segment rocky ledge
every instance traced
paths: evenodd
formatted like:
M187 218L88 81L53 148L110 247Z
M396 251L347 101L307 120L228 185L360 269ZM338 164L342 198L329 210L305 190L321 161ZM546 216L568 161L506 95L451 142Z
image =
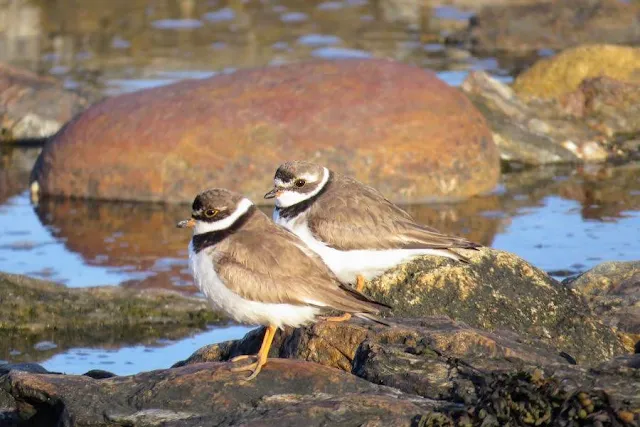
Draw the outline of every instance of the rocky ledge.
M634 325L618 329L615 309L609 318L592 296L595 289L630 292L637 288L635 265L602 265L563 285L512 254L486 248L479 251L467 251L469 265L431 257L420 258L367 284L365 292L396 305L391 328L357 321L342 323L323 322L298 329L288 328L276 334L267 366L254 381L244 382L245 373L231 373L229 359L237 355L256 353L262 340L263 328L252 331L242 339L206 346L172 368L123 377L100 371L79 375L54 374L33 363L0 366L0 425L40 425L46 420L54 425L111 426L272 425L276 422L293 426L333 425L344 426L514 426L537 425L588 426L637 426L640 415L640 354L633 354Z
M640 358L627 355L593 368L574 365L543 343L531 346L520 342L515 334L485 332L442 317L429 317L420 319L396 319L393 329L359 323L320 323L313 326L278 333L271 352L273 357L255 381L244 382L244 374L232 373L226 360L234 355L257 350L263 330L254 331L241 340L205 347L175 367L126 377L85 375L72 376L5 368L5 373L0 379L0 397L7 425L38 425L46 420L50 425L119 426L273 425L304 426L326 425L347 426L411 426L590 425L633 426L637 422L640 403Z

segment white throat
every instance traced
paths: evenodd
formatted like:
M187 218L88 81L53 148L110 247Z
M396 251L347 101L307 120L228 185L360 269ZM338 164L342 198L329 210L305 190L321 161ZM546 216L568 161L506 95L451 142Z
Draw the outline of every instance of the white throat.
M294 191L288 190L284 190L276 199L276 206L280 208L284 208L292 206L315 196L324 188L327 183L329 179L330 174L329 170L325 167L323 167L323 174L322 179L318 185L316 189L308 193L301 193Z
M213 222L197 221L193 229L193 234L196 235L214 231L218 231L226 229L231 226L253 206L253 202L247 198L243 198L233 213L227 217L221 220Z

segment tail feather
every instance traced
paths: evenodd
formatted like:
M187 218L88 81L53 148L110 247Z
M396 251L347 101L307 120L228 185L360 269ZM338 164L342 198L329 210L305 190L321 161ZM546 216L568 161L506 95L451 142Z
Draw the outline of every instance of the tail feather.
M369 321L382 325L390 327L394 325L393 323L389 322L371 314L367 313L354 313L354 316Z
M393 309L390 305L376 301L365 295L360 292L351 286L340 283L340 287L349 294L354 297L358 300L369 304L375 307L376 312L382 309Z

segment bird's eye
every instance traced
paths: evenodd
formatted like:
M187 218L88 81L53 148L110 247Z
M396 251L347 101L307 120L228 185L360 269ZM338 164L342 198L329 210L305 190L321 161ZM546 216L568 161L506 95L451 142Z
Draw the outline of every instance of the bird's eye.
M299 188L304 186L306 183L307 182L303 179L297 179L294 183L295 186Z
M218 214L218 210L213 209L209 209L205 211L205 215L207 218L211 218Z

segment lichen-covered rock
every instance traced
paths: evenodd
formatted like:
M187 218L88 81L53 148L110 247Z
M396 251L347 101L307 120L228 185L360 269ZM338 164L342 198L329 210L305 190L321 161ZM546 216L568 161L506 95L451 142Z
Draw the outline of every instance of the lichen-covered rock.
M38 351L38 357L45 357L72 347L95 345L120 345L154 341L160 338L178 338L203 329L206 325L220 320L222 316L210 310L206 300L183 296L175 292L159 290L137 291L111 286L73 289L53 283L17 275L0 273L0 360L21 360L34 358L34 345L43 340L51 341L54 345L49 349ZM19 350L20 356L10 356L11 350Z
M519 95L525 97L548 98L556 98L577 90L581 83L586 79L605 76L616 80L640 83L640 48L612 45L584 45L566 50L553 57L536 62L533 66L518 76L513 85L515 92Z
M393 315L419 317L437 315L445 315L475 327L487 330L508 329L515 332L526 342L531 339L540 340L570 354L581 362L595 363L607 360L626 351L614 331L593 314L587 304L580 296L551 278L547 274L513 254L488 248L483 248L478 251L465 250L463 254L469 258L470 265L439 257L422 257L391 270L366 285L366 292L375 299L393 306Z
M499 177L498 153L482 116L462 93L447 85L429 71L388 60L351 60L319 61L240 71L205 79L188 81L111 98L93 106L67 126L46 144L33 172L34 189L43 194L91 198L191 203L194 194L211 185L235 189L255 200L261 200L278 165L288 159L312 159L375 186L394 201L408 201L458 199L491 190Z
M618 329L622 332L627 334L632 343L640 342L640 261L632 262L605 262L576 277L567 279L562 283L571 288L579 291L587 296L589 304L595 313L602 317L607 324Z

